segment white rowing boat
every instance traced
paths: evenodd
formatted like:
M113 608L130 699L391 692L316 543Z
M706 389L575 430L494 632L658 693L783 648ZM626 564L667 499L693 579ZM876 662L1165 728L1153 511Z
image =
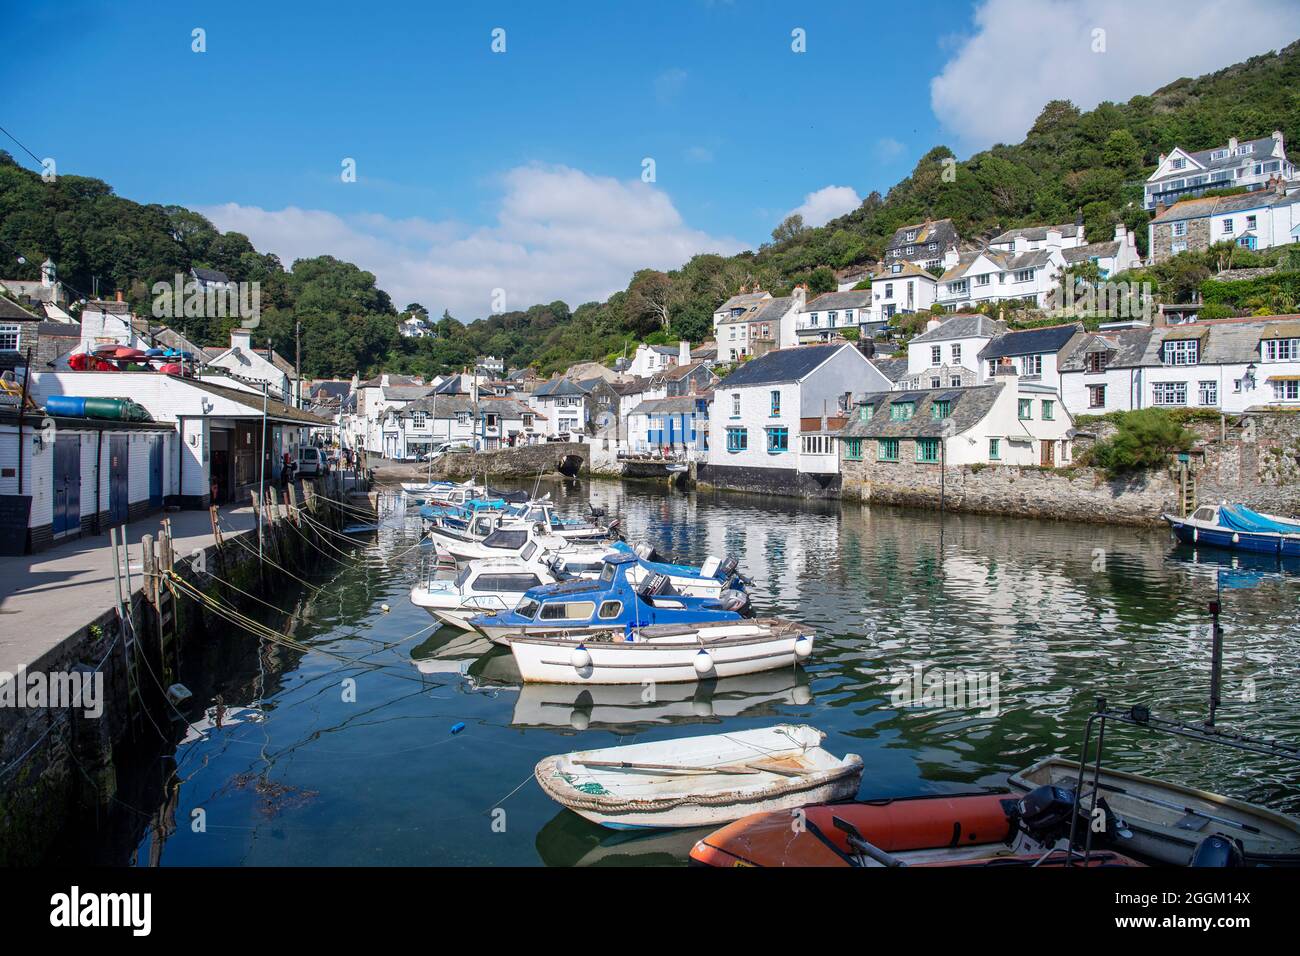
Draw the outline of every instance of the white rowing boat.
M1248 862L1294 865L1300 862L1300 820L1241 800L1137 774L1102 768L1099 779L1100 795L1132 834L1110 844L1122 853L1144 857L1160 863L1187 866L1197 845L1208 836L1221 835L1240 843ZM1063 757L1049 757L1008 777L1014 791L1025 792L1049 783L1073 791L1078 783L1079 764ZM1084 775L1085 793L1092 788L1092 768L1090 764Z
M600 825L617 829L687 827L720 825L755 813L788 810L810 803L851 799L858 791L862 769L861 757L850 753L841 760L819 747L826 734L808 725L781 725L769 728L637 744L547 757L536 765L535 776L544 793L563 806Z
M509 643L522 679L526 683L603 684L677 683L743 675L792 666L812 654L814 634L809 627L779 618L644 626L625 636L623 629L587 634L581 637L513 635Z

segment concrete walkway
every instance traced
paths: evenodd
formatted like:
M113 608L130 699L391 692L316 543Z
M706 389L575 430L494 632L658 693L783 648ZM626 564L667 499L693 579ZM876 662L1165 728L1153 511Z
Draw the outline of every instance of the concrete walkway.
M114 607L117 600L110 536L106 534L85 536L34 555L0 558L0 672L14 673L20 668L30 666L67 638ZM169 513L177 560L214 543L209 512L194 510ZM156 513L126 526L133 590L138 593L142 585L140 540L144 534L158 535L163 514ZM257 528L250 506L221 508L220 518L224 536L229 537Z

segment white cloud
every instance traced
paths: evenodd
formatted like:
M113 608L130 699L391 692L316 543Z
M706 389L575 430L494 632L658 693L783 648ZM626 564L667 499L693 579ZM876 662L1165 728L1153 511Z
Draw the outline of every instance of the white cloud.
M790 212L802 216L805 225L811 227L821 226L833 219L852 211L860 206L862 201L854 189L847 186L828 186L806 195L802 204Z
M674 100L684 90L689 73L684 69L675 67L664 71L655 78L654 87L656 97L662 104L666 104Z
M398 308L417 300L437 315L444 307L466 322L488 314L495 288L505 289L508 311L562 298L572 307L605 297L625 286L636 269L675 268L699 252L735 253L745 246L731 237L715 237L687 226L667 195L652 185L594 176L573 168L529 165L507 171L495 225L473 228L454 222L366 214L343 216L327 211L289 207L275 211L233 203L200 209L219 229L245 233L259 250L277 253L288 267L294 259L329 254L371 270Z
M1019 142L1049 99L1069 99L1082 109L1091 109L1104 100L1122 102L1181 78L1210 72L1284 45L1300 33L1300 4L1287 0L1185 0L1160 12L1129 0L983 0L974 12L975 27L930 85L932 111L965 149L977 150L998 142ZM1104 30L1105 52L1095 52L1097 30Z

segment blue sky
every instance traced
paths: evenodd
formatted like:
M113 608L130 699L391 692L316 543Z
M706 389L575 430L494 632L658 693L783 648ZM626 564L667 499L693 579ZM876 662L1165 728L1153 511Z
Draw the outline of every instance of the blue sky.
M1017 141L1047 98L1068 95L1085 106L1146 91L1179 75L1211 69L1277 45L1277 16L1296 18L1290 0L1244 0L1273 30L1224 42L1217 0L1189 0L1183 15L1186 48L1170 63L1154 62L1131 11L1113 0L937 0L925 6L824 1L802 5L754 0L635 3L178 3L165 6L127 0L110 4L65 2L43 9L19 5L5 13L10 45L0 67L6 95L0 123L62 172L99 176L128 198L196 207L286 259L329 251L373 269L401 305L413 298L468 318L483 312L494 287L512 291L511 307L562 296L573 305L623 287L634 267L674 267L694 252L755 247L789 211L804 206L813 222L845 211L873 189L886 190L937 142L967 153L1001 138ZM1087 39L1094 23L1109 24L1109 60L1088 53ZM491 30L505 29L506 53L491 52ZM791 51L794 28L806 30L807 53ZM356 160L357 182L339 178L344 158ZM191 51L194 28L206 30L206 53ZM645 157L655 159L655 182L640 181ZM0 145L28 161L11 141Z

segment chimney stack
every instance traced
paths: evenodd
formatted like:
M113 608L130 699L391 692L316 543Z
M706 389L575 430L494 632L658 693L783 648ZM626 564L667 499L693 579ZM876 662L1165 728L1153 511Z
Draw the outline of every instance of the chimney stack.
M124 301L123 294L121 290L117 290L115 294L116 298L116 302L120 303Z
M251 351L251 330L241 327L237 327L231 329L231 348L243 351Z
M679 343L678 364L683 367L689 364L691 359L690 354L690 344L688 340L681 340Z

